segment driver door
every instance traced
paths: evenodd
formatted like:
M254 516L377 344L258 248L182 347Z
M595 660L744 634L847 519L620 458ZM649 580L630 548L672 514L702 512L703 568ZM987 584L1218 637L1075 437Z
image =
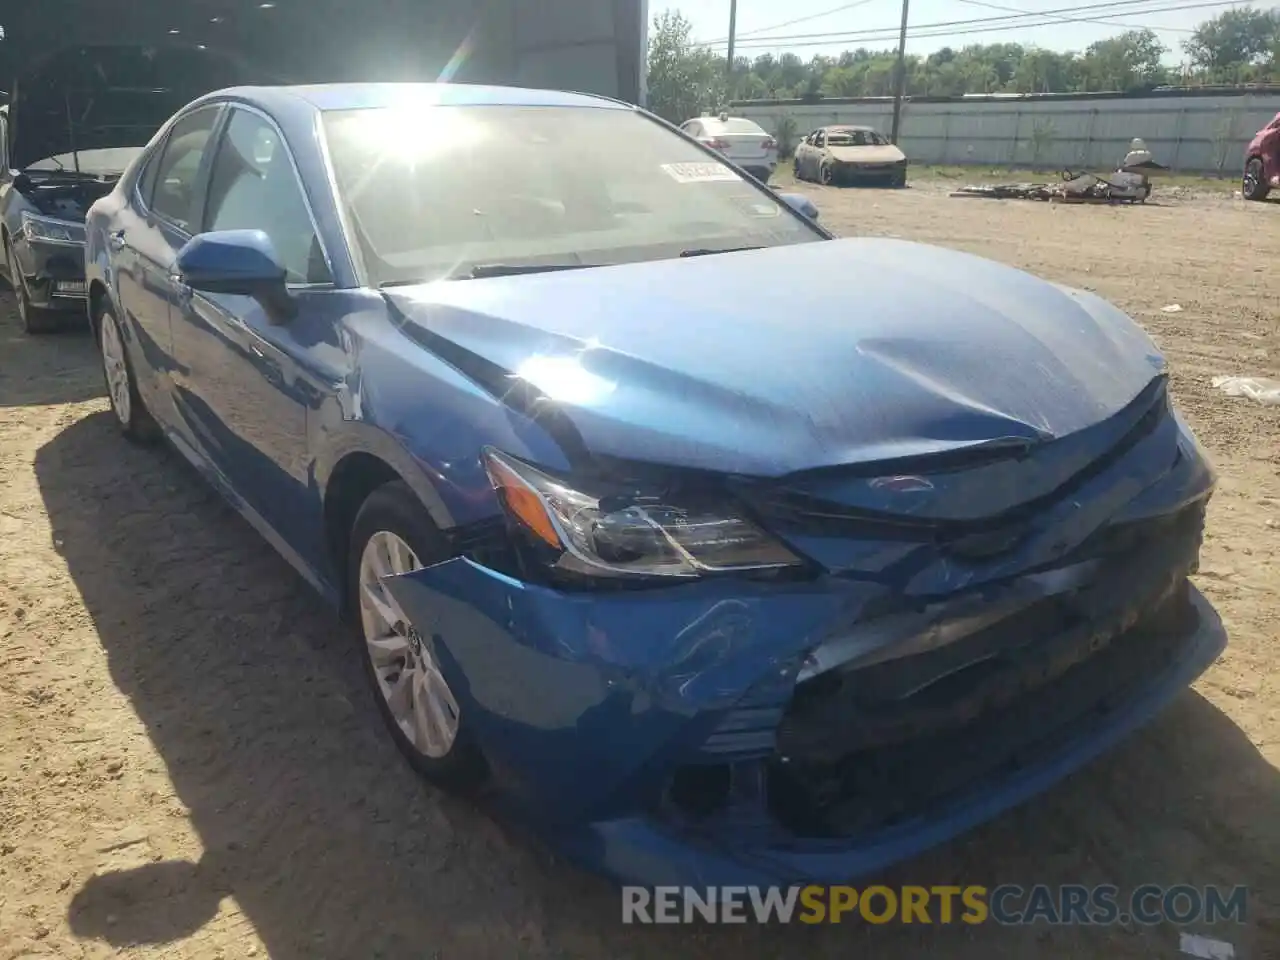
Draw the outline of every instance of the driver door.
M333 321L326 309L332 299L332 276L305 194L283 136L273 121L253 109L232 106L212 158L199 233L234 230L261 230L269 237L282 264L297 312L290 320L271 315L254 297L184 289L173 313L173 343L180 373L179 396L200 448L228 485L233 496L279 550L304 556L306 565L323 554L323 526L311 488L308 413L333 394L336 374L320 360L327 344L336 345Z

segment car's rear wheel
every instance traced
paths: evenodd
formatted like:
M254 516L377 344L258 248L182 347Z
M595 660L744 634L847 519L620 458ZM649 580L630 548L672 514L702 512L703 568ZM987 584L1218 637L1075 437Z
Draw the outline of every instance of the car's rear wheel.
M118 322L111 310L104 307L99 312L97 327L99 348L110 406L124 435L133 442L146 443L154 441L159 436L159 428L141 400Z
M25 281L11 247L7 247L5 254L21 327L26 334L35 335L51 332L59 327L59 318L56 312L31 305Z
M1261 158L1254 157L1247 162L1242 180L1242 194L1245 200L1260 201L1265 200L1269 193L1270 187L1265 177L1264 165Z
M442 786L463 791L475 787L484 777L485 763L472 738L457 697L444 676L430 624L413 624L385 586L385 578L405 574L450 558L448 545L411 489L399 480L377 488L363 504L352 527L348 560L348 597L362 642L362 659L377 707L397 747L419 773Z

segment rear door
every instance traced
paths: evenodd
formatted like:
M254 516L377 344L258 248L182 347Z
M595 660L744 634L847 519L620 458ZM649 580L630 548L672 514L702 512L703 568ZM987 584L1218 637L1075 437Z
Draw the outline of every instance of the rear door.
M179 291L173 275L177 253L194 232L202 181L213 134L223 108L217 104L195 110L178 120L148 161L129 203L123 206L111 224L107 235L121 320L147 361L138 366L138 387L149 409L167 426L183 432L171 397L173 358L169 310Z

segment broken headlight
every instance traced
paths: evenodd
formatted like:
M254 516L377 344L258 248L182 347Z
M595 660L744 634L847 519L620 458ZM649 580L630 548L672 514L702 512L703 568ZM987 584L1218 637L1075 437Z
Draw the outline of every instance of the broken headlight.
M678 498L627 493L587 492L516 459L491 450L482 455L486 471L507 515L548 554L554 568L589 576L694 578L712 573L774 569L801 565L799 558L730 505L672 501Z
M24 212L22 216L22 233L27 240L53 244L79 246L85 244L85 231L83 225L54 218L40 216Z

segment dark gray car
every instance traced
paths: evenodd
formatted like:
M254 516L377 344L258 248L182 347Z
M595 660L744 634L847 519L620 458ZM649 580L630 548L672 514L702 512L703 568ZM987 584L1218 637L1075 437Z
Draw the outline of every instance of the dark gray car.
M14 64L10 100L0 111L0 274L13 288L23 329L29 333L45 332L84 316L84 216L90 205L108 192L170 114L200 94L240 79L242 74L224 59L195 47L158 49L129 46L72 46L45 52L32 52Z

